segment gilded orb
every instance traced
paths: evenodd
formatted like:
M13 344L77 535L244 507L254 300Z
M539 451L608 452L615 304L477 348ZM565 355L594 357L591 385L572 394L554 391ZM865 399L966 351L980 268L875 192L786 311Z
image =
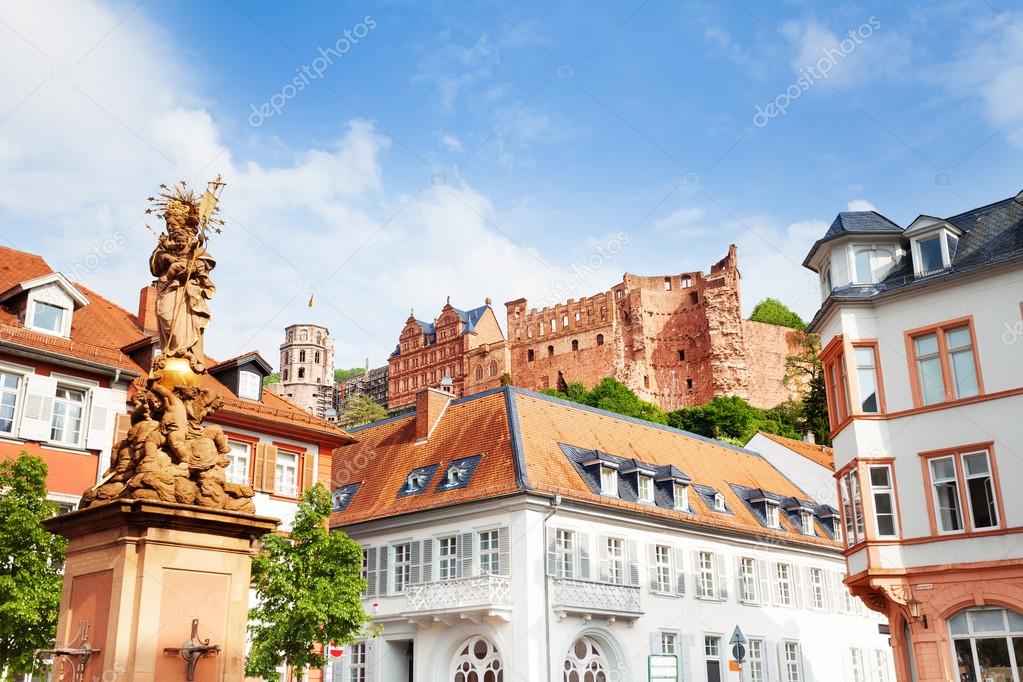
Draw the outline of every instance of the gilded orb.
M172 357L164 359L164 365L160 372L160 383L169 389L173 389L176 386L188 386L199 387L201 379L199 374L195 373L192 369L188 359L181 357Z

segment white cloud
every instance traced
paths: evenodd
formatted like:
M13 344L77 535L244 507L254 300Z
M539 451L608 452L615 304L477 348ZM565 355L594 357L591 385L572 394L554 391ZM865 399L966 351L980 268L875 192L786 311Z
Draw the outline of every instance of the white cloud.
M699 222L705 217L706 212L703 208L692 206L687 206L679 209L666 216L654 221L654 228L661 231L668 230L677 230L682 231L696 227Z
M847 207L848 211L877 211L877 208L870 202L864 199L856 199L848 202Z
M864 16L859 24L844 27L841 32L836 32L814 20L788 22L781 27L781 34L798 50L790 63L797 75L807 73L815 81L819 80L837 87L849 87L859 85L881 76L899 73L908 62L913 44L873 16Z
M462 153L464 149L462 144L458 137L452 134L443 134L440 139L442 146L450 152L457 153Z

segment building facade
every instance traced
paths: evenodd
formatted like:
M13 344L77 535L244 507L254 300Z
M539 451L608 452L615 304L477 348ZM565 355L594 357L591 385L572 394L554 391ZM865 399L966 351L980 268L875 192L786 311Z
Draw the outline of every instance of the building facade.
M506 303L508 337L511 348L514 385L537 390L557 387L560 376L567 382L581 382L589 389L605 377L612 377L630 387L637 395L668 410L704 404L716 396L737 395L760 407L771 408L796 396L796 388L783 385L786 357L796 352L796 332L790 329L742 319L739 270L734 244L724 259L712 266L709 273L695 272L678 275L646 277L626 273L621 283L598 295L536 310L529 308L526 298Z
M652 654L679 680L706 682L739 681L729 662L730 637L738 625L750 643L742 679L748 682L866 682L892 679L887 638L878 633L880 618L858 603L844 587L837 510L811 500L756 453L656 425L581 406L506 385L460 399L429 388L416 395L416 411L353 430L356 442L335 450L332 527L342 529L364 547L365 607L383 632L349 646L332 670L334 680L416 680L464 682L468 680L647 681Z
M508 345L488 297L484 305L467 311L454 308L448 301L434 322L425 322L410 315L400 335L398 345L388 360L388 408L392 410L406 408L414 404L416 394L425 387L438 388L445 377L449 377L451 389L456 396L468 395L498 386L503 375L511 371Z
M299 405L304 409L322 419L336 416L336 387L334 377L334 343L326 327L310 324L295 324L285 328L285 341L280 347L280 376L278 382L270 385L272 391Z
M386 408L388 404L388 377L389 367L385 366L374 368L369 368L367 359L366 370L362 375L350 378L338 384L339 403L355 395L365 395L378 404Z
M833 448L814 443L812 433L801 441L763 432L758 432L746 443L745 447L757 452L773 466L795 483L799 488L805 491L815 500L837 506L837 501L834 479L835 466Z
M804 264L819 274L824 303L809 327L821 336L839 492L844 520L849 587L863 602L889 618L900 681L997 680L1020 682L1023 663L1023 500L1013 492L1023 473L1019 449L1023 436L1023 318L1023 194L946 218L921 216L904 228L875 212L842 213L810 251Z

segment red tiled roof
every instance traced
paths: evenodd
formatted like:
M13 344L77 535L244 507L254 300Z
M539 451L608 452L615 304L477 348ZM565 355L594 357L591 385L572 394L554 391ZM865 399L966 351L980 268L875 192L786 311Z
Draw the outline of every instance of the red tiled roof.
M656 518L828 546L838 545L825 537L810 537L800 534L783 519L787 532L770 530L761 525L728 484L762 489L782 496L804 498L807 494L755 453L700 438L684 432L583 407L524 390L508 387L454 401L447 407L426 443L416 444L414 415L395 418L354 431L358 442L335 449L333 465L335 485L361 484L345 511L333 514L331 524L337 526L524 491L517 479L513 433L518 440L521 464L528 487L540 493L559 494L564 498L641 513ZM709 486L722 493L734 514L715 514L696 493L690 496L696 515L594 494L561 448L561 443L656 465L674 465L690 476L694 485ZM482 458L467 487L447 491L435 490L447 462L481 453ZM396 496L412 469L432 464L440 465L427 491L405 497ZM508 395L515 413L509 416Z
M809 443L803 441L780 436L763 432L758 432L763 436L788 449L816 463L833 471L835 470L833 449L827 446Z

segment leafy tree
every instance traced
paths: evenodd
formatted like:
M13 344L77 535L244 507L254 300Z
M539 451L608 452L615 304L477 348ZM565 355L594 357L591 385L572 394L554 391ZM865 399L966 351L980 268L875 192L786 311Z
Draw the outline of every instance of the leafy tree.
M253 644L246 664L246 675L271 680L278 680L277 668L282 661L292 667L299 682L306 667L323 668L326 663L324 656L313 651L318 644L333 642L349 644L361 635L370 619L362 608L362 595L367 583L361 576L362 549L344 533L328 530L327 523L331 508L330 494L321 483L307 490L297 509L290 536L272 534L264 538L259 553L252 561L252 582L258 594L257 606L251 609L249 630Z
M738 396L719 396L703 405L676 410L668 414L669 425L701 435L741 445L745 444L759 431L795 438L801 436L802 404L798 402L787 402L767 410L754 407Z
M335 382L340 382L354 377L361 376L367 371L362 367L354 367L356 368L342 369L335 369L334 374L334 378Z
M667 415L659 406L641 399L628 387L612 378L606 377L588 392L583 384L576 382L566 382L562 390L545 390L543 393L601 409L657 423L667 424Z
M764 298L754 309L749 319L753 321L792 328L800 331L805 329L806 325L799 315L794 312L777 299L771 298Z
M30 672L33 666L32 650L51 647L54 641L61 594L62 576L57 567L61 565L66 547L65 539L47 532L40 523L58 512L57 506L45 499L47 467L41 458L23 453L17 457L0 462L0 547L0 677Z
M510 373L505 372L500 375L499 380L501 386L513 385L513 379Z
M274 383L278 383L280 380L280 372L274 372L264 377L263 382L264 387Z
M830 444L830 427L822 364L819 359L820 345L819 337L815 334L804 334L799 337L799 347L796 353L787 357L784 378L784 384L798 386L802 392L802 404L800 424L800 432L813 432L817 442L823 444Z
M344 428L351 428L383 419L388 416L388 411L365 394L356 393L345 400L339 415L339 424Z

